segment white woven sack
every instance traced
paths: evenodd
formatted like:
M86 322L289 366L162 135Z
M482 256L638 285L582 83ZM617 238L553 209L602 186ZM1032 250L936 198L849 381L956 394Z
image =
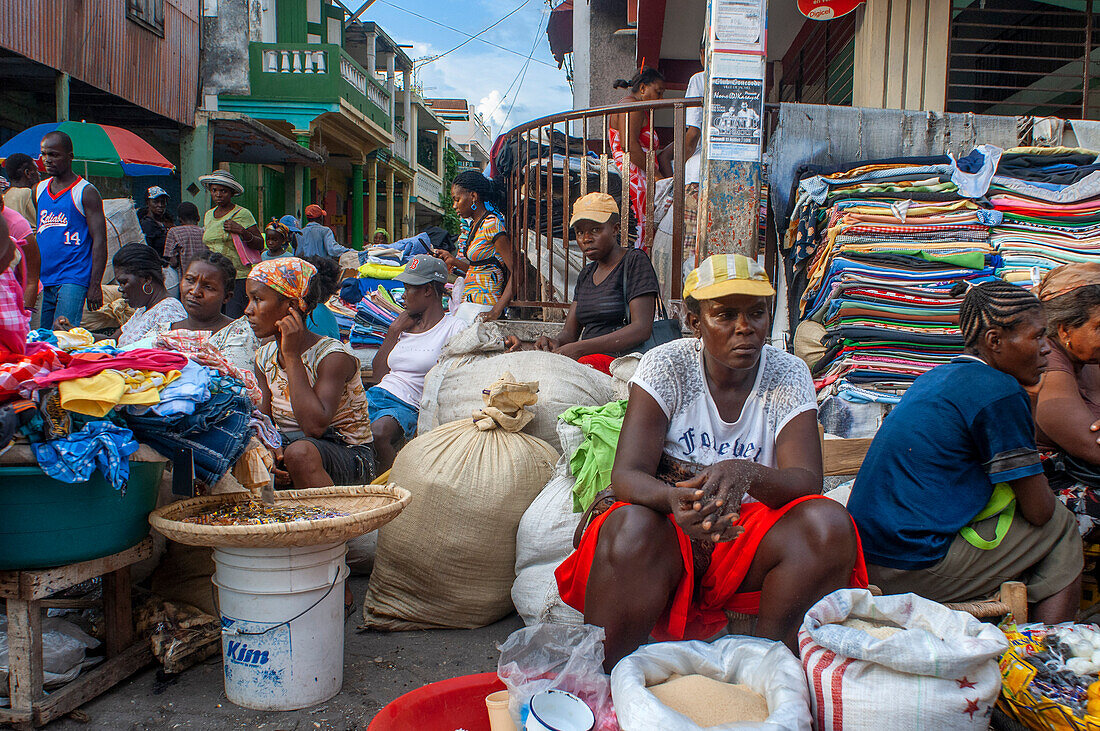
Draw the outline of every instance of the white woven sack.
M612 377L564 356L539 350L498 354L488 358L479 358L447 371L435 391L434 404L429 404L428 380L444 364L440 362L428 374L418 425L419 435L442 424L465 418L482 406L482 390L507 371L520 381L539 383L538 402L528 408L535 417L522 431L541 439L560 451L561 447L556 428L558 417L572 406L601 406L615 399ZM433 411L429 416L425 409Z
M808 610L798 636L801 658L808 679L816 729L820 731L869 731L883 729L912 729L984 731L989 727L991 713L1002 683L997 660L1009 645L1003 633L995 626L980 622L968 614L911 594L876 597L866 590L841 589L825 597ZM838 624L850 618L891 623L906 630L879 640L864 631Z
M569 471L569 459L583 440L583 430L558 419L557 431L562 447L562 455L550 480L525 512L519 524L516 542L516 575L511 594L514 605L527 626L542 623L579 625L583 623L583 615L563 602L560 597L554 571L573 550L573 534L581 516L572 512L572 491L575 481Z
M453 370L505 351L502 332L498 323L478 321L462 331L453 335L443 347L436 365L432 367L426 375L418 417L417 435L423 435L445 422L437 419L438 396L445 377Z
M698 674L728 683L747 685L765 698L769 711L767 721L757 724L737 722L710 727L706 731L809 731L811 727L809 699L804 676L796 658L783 643L741 636L726 636L711 643L696 641L658 643L644 646L619 662L611 674L611 692L619 723L623 731L703 731L692 720L662 704L646 687L663 682L673 674L683 675Z

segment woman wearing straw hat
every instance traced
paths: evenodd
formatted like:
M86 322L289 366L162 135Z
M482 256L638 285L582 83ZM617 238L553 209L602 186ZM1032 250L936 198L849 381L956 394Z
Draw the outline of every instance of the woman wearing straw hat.
M205 213L203 241L210 250L223 254L233 262L237 275L232 298L225 304L225 315L236 320L243 315L246 302L245 283L251 264L243 260L234 238L235 235L244 246L257 252L263 249L264 241L253 213L233 202L233 197L244 193L244 188L228 171L217 170L199 177L198 181L210 194L214 207Z

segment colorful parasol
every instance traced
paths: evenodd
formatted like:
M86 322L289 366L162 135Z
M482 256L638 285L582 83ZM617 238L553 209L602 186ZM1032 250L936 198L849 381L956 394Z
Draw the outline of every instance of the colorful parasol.
M164 176L172 174L174 165L147 142L126 129L92 123L65 121L67 122L40 124L25 130L0 146L0 160L16 153L24 153L35 159L39 159L41 140L47 134L54 131L62 131L73 140L74 156L73 170L79 174L113 177L132 176Z

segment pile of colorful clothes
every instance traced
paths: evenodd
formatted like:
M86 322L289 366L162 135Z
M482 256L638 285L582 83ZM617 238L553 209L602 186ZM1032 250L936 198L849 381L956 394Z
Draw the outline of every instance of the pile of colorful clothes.
M784 247L794 275L791 286L800 293L798 331L820 344L811 365L820 400L834 395L857 402L894 402L916 377L957 354L963 345L957 326L960 297L951 295L951 288L960 280L983 281L994 276L998 261L990 242L990 227L1001 221L1001 212L984 209L966 195L985 188L974 183L974 176L990 177L998 155L983 150L972 159L955 161L948 157L875 161L804 175L799 182Z
M1030 288L1036 284L1046 272L1065 263L1095 261L1100 251L1100 168L1096 152L1063 148L1020 148L1004 152L989 189L989 201L993 208L1003 214L1003 222L993 228L991 240L1003 261L997 272L1004 279Z
M86 482L97 469L117 489L124 490L129 476L129 458L143 442L171 460L192 465L199 492L216 484L232 469L240 482L251 489L271 479L266 469L256 469L268 463L258 454L242 461L247 451L267 451L279 446L279 436L270 420L256 411L261 395L253 374L234 367L206 340L207 333L174 330L158 337L155 348L118 349L112 340L96 342L87 330L76 329L66 332L32 331L23 352L0 349L0 403L23 399L34 403L33 413L18 430L18 436L27 441L42 470L55 479L71 483ZM238 475L237 464L247 467Z

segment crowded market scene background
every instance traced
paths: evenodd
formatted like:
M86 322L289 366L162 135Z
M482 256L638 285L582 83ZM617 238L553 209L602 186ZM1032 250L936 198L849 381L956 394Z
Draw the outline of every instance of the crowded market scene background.
M379 0L0 0L2 18L60 18L62 23L0 23L0 701L0 724L19 728L223 728L516 731L693 731L697 729L1100 729L1100 116L1092 0L479 0L465 5Z

